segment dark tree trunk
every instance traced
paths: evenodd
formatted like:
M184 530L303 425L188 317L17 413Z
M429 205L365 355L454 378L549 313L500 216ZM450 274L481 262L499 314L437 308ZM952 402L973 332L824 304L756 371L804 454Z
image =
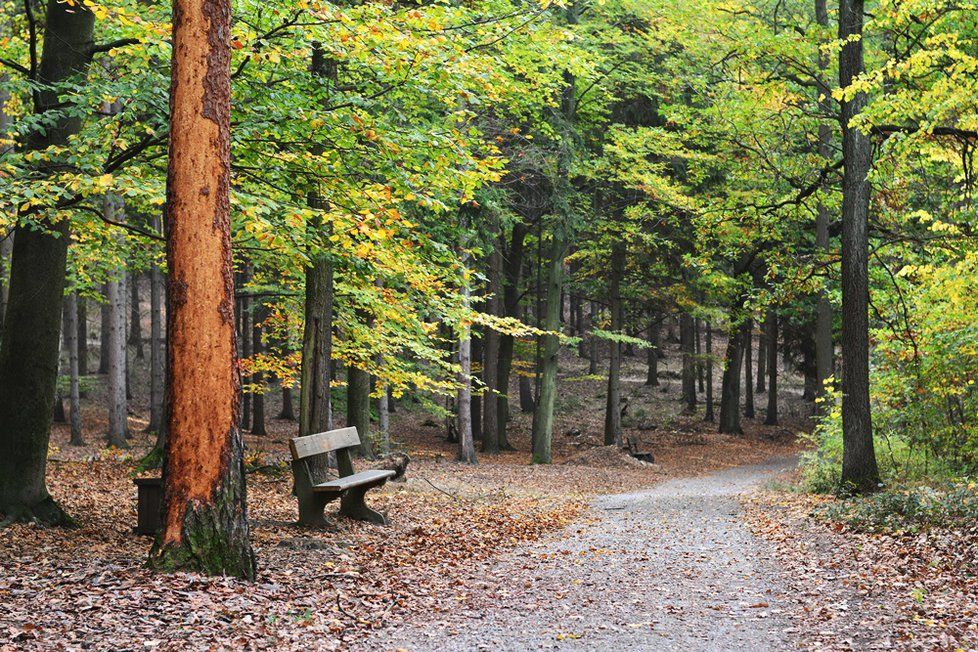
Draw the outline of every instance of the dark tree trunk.
M356 367L350 366L348 370L347 387L347 425L356 427L360 435L360 452L365 458L372 459L374 455L370 430L370 374Z
M684 404L684 410L689 413L695 412L697 404L696 389L695 335L693 318L684 312L680 317L680 347L682 354L682 400Z
M598 372L599 354L597 337L593 334L594 319L597 312L597 303L593 301L590 304L589 323L590 325L589 330L590 334L588 338L589 375L596 375Z
M86 443L83 438L80 410L80 386L78 368L78 293L72 292L66 298L65 338L69 357L70 436L69 444L75 446L82 446Z
M728 338L722 382L719 421L719 432L731 434L742 434L742 429L740 421L740 378L743 359L742 327L734 326L737 310L731 313L731 325L728 329Z
M767 368L767 375L769 380L767 408L765 425L778 425L777 359L778 341L778 317L776 309L770 307L767 312L764 328L767 352L766 364ZM758 373L760 377L764 375L763 369L759 366Z
M254 579L255 559L250 543L245 494L242 441L239 428L239 375L236 362L233 271L230 220L230 53L231 9L228 0L173 0L173 59L171 69L169 151L167 187L168 336L168 427L163 475L162 526L149 557L150 566L163 571L185 570Z
M620 379L621 361L621 344L613 341L609 343L610 350L609 373L606 400L606 406L604 430L604 445L622 446ZM626 248L623 242L617 241L612 245L608 294L611 313L611 332L618 334L622 328L623 316L621 292L621 285L625 269Z
M768 344L767 319L762 323L758 340L757 370L756 377L756 394L763 394L766 390L766 382L765 384L767 365L767 352L769 348Z
M492 454L500 452L499 432L500 428L499 420L498 397L508 389L500 386L499 379L500 374L499 370L501 350L501 338L499 332L487 328L483 350L483 363L482 380L485 387L482 403L483 424L482 429L482 451ZM488 260L488 290L490 294L486 308L490 314L501 316L504 311L503 293L503 256L497 245L490 254Z
M265 406L265 378L263 373L259 372L252 376L251 382L256 386L257 391L253 396L252 420L250 429L252 434L258 436L267 436ZM252 345L254 355L259 355L264 352L263 331L263 324L266 317L266 308L260 300L255 299L253 304Z
M45 475L53 405L57 383L62 300L65 286L68 233L68 219L47 225L52 234L19 225L15 230L3 333L0 337L0 511L7 521L37 521L47 525L69 524L71 520L50 496L46 488ZM49 0L35 98L34 113L41 114L61 104L56 85L73 77L81 84L90 62L95 17L87 7ZM34 151L67 144L70 135L80 131L81 122L79 117L60 117L44 129L28 135L26 148Z
M870 197L870 185L867 177L871 166L872 144L869 135L850 125L866 106L866 94L862 92L841 102L843 135L842 265L842 349L843 369L842 388L843 456L842 483L858 491L873 491L879 486L879 475L874 448L869 389L868 284L868 216ZM840 53L839 74L841 88L848 88L856 78L864 72L863 33L864 0L839 0L839 40L844 44Z
M697 381L698 389L701 393L705 391L704 366L702 355L701 326L701 320L697 317L694 321L694 335L696 359Z
M713 423L714 419L714 399L713 395L714 383L713 337L712 323L706 322L706 406L705 421Z
M292 388L285 386L281 386L282 408L277 418L283 420L292 421L296 420L293 403Z
M87 309L88 301L79 295L78 300L78 329L77 333L78 355L78 372L79 376L85 376L89 374L88 363L88 318Z
M110 345L109 334L111 327L111 321L109 309L109 291L106 284L102 289L103 302L100 305L100 353L98 374L106 376L109 372L109 357Z
M753 327L753 319L748 319L745 323L743 329L744 384L745 392L745 397L744 416L749 419L755 419L755 407L753 393L753 378L752 361L753 339L752 333Z
M471 428L473 440L481 442L483 438L482 423L483 425L483 395L473 392L470 384L470 414L472 422ZM484 355L484 337L472 337L470 332L470 367L480 366L484 375L485 369L483 361Z
M136 273L129 274L130 304L130 313L129 344L135 347L135 354L137 359L143 360L145 356L144 350L141 319L139 287L140 274Z
M525 223L519 221L513 225L510 246L504 250L503 270L504 276L503 301L505 315L511 317L519 317L519 292L523 263L525 239L528 229ZM509 409L510 383L515 341L512 335L502 334L500 338L499 360L497 382L501 393L496 401L498 442L501 450L513 450L507 439L507 427L509 419ZM521 410L523 406L523 382L521 377L519 383ZM499 238L502 246L503 239Z
M549 464L552 460L552 443L553 415L556 392L559 346L558 335L544 335L542 339L540 393L532 423L533 440L534 444L532 460L536 464ZM543 330L555 333L560 329L560 314L562 310L563 262L564 253L567 245L564 226L561 222L554 226L547 269L546 282L545 310L541 326Z
M648 332L649 347L647 350L647 373L646 386L659 386L658 372L659 350L659 334L660 326L658 316L651 316Z

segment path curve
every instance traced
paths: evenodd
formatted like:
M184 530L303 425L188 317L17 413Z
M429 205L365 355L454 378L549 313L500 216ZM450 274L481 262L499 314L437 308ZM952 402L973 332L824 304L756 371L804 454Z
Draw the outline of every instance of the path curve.
M474 600L449 606L448 613L433 614L430 623L390 628L364 643L363 649L384 650L404 649L413 652L564 650L688 651L693 650L788 650L798 648L786 611L788 604L772 547L752 534L742 521L739 495L795 464L793 459L777 459L763 465L738 467L700 477L672 480L640 492L599 497L593 504L593 519L551 538L522 547L477 570L482 581Z

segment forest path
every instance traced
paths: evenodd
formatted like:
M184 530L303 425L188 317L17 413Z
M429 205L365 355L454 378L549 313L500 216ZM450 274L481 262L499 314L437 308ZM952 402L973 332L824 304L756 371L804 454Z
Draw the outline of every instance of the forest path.
M795 460L782 458L757 466L737 467L704 476L672 480L640 492L599 497L593 504L593 518L569 528L559 535L518 549L475 570L466 585L467 599L454 603L445 595L447 612L433 615L428 623L401 626L384 631L365 643L363 649L425 651L514 650L784 650L798 648L787 613L783 585L771 546L753 535L742 521L739 495L794 465Z

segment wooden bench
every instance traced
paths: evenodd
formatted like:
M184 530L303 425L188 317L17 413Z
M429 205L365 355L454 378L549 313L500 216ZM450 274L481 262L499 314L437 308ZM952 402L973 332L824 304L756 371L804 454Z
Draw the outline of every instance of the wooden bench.
M370 470L355 472L352 462L351 449L359 447L360 440L356 427L351 427L290 439L290 447L293 459L292 465L299 508L299 523L303 525L320 526L325 524L324 507L331 502L340 498L340 513L351 518L387 525L387 520L384 515L367 507L364 500L365 494L368 490L382 485L396 473L390 470ZM339 477L330 479L327 455L331 452L335 452Z

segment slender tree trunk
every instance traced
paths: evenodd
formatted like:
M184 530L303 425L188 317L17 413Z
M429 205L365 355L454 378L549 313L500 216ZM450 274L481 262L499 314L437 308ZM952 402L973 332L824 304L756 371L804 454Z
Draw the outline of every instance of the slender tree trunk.
M387 455L391 451L390 430L390 397L389 388L382 388L377 401L378 417L378 441L381 455ZM382 356L378 355L377 360L378 367L383 364Z
M114 270L106 288L109 300L108 401L109 414L107 440L109 447L128 448L128 406L126 390L127 340L126 335L126 273L124 269ZM103 211L108 219L118 222L125 222L125 215L121 198L111 194L106 194L103 201Z
M745 403L744 410L744 416L749 419L755 419L755 407L753 393L753 378L752 361L753 339L752 333L753 327L753 320L749 319L744 323L743 340Z
M728 339L721 390L721 398L719 414L719 432L731 434L742 434L742 429L740 421L740 375L743 359L742 328L735 326L736 310L731 315L731 325L728 329Z
M253 353L252 340L252 323L253 319L251 298L246 294L239 299L240 310L238 314L240 331L239 337L242 359L250 359ZM250 391L242 391L241 396L242 407L241 412L241 428L246 429L251 422L253 395ZM239 289L244 290L251 279L252 271L252 263L247 263L239 277ZM243 378L243 385L250 385L253 381L253 377L249 375Z
M581 358L588 358L590 349L589 346L589 338L588 334L592 325L592 316L589 312L585 315L584 306L584 300L579 298L577 306L578 315L577 320L578 328L577 335L580 339L578 345L578 356Z
M458 459L462 462L475 465L477 461L473 438L471 404L471 329L467 324L462 326L459 336L458 355L459 370L457 376L458 388L456 400L459 446ZM463 283L462 293L464 301L467 305L470 292L467 284Z
M130 293L130 318L129 341L135 348L135 355L137 359L142 360L145 358L142 331L140 304L139 285L140 273L131 273L128 278Z
M154 259L150 268L150 417L147 431L159 433L162 427L164 416L165 359L163 328L164 323L163 304L165 289L163 275L158 263ZM159 214L155 214L152 221L152 228L157 232L162 233Z
M471 401L471 408L472 430L473 440L477 442L481 442L483 438L482 426L483 420L483 406L482 393L473 392L470 385ZM483 337L472 337L470 329L470 368L481 367L483 372L485 371L483 364L484 354Z
M767 357L766 363L769 382L767 408L765 425L778 425L777 359L778 341L778 316L775 308L768 308L764 330L766 339ZM759 366L758 372L759 376L764 376L763 369Z
M518 222L513 225L510 245L505 251L503 263L504 282L503 293L503 304L506 316L519 317L519 293L523 263L525 239L528 229L524 222ZM507 429L509 418L509 409L510 383L515 341L512 335L501 334L499 348L499 360L496 382L501 393L496 401L498 442L501 450L513 450L507 439ZM519 384L520 388L520 398L522 404L522 379ZM500 245L504 241L500 237Z
M706 406L705 421L713 423L714 419L714 399L713 395L714 385L713 337L712 323L706 322Z
M659 386L658 372L659 350L659 323L657 314L650 317L649 330L649 342L650 346L647 350L647 373L646 386Z
M588 339L589 375L596 375L598 371L599 354L598 347L598 339L593 333L594 318L597 313L597 305L595 301L590 302L589 325L589 329L590 335Z
M109 335L111 328L111 321L109 305L111 301L108 285L104 285L102 289L103 302L100 305L100 353L98 375L107 375L109 372L109 362L110 340Z
M843 456L842 483L858 491L873 491L879 486L879 475L874 448L869 389L868 287L868 216L871 187L867 178L871 166L872 144L868 135L850 126L866 105L866 94L861 92L841 102L843 135L842 266L842 347L843 369L842 388ZM840 55L839 69L840 87L847 89L864 70L862 34L863 30L864 0L839 0L839 38L843 45Z
M77 296L77 307L78 327L77 336L79 367L79 376L85 376L89 374L88 363L88 312L87 310L88 302L83 296Z
M233 270L230 225L230 54L231 12L228 0L174 0L167 199L168 312L168 428L163 475L162 527L150 554L150 566L162 570L186 570L254 579L255 559L250 543L245 494L242 441L239 428L239 377L236 361Z
M755 393L760 394L766 392L766 382L765 384L767 366L766 355L769 347L768 345L767 318L761 325L760 333L758 339L757 369L756 378L756 386Z
M70 387L69 391L70 403L70 445L77 446L85 445L82 432L80 409L80 386L78 368L78 300L77 293L73 292L66 297L66 311L67 315L66 336L69 359L69 369Z
M604 444L622 447L621 410L620 378L621 362L621 344L613 341L609 343L610 351L609 371L604 430ZM609 301L611 313L611 331L618 334L622 328L623 317L622 310L621 285L624 274L626 253L625 244L617 240L612 246L611 257L609 291Z
M501 348L501 338L499 333L492 329L487 329L483 351L483 368L482 379L485 389L482 401L483 405L482 450L487 453L494 454L500 452L499 427L499 394L504 394L508 389L499 385ZM502 297L503 287L503 258L500 249L496 246L489 256L488 264L489 296L486 307L490 314L501 316L504 310Z
M684 410L688 413L694 413L697 405L696 386L695 336L693 318L684 312L680 317L680 346L682 353L682 400L685 406Z
M552 462L552 445L553 415L556 392L559 346L558 335L546 335L542 338L542 351L540 393L532 423L534 447L532 461L536 464L548 464ZM564 253L567 245L566 240L565 227L561 222L554 226L550 251L550 259L547 267L545 309L541 326L543 330L555 333L560 329L560 312L562 307L563 263Z
M701 393L705 391L704 366L702 358L701 323L701 319L697 318L694 321L694 334L696 361L697 381L698 389Z
M9 285L7 280L8 262L12 246L13 230L8 233L0 232L0 337L2 337L2 332L7 302ZM0 119L4 114L0 110ZM0 133L5 132L1 128Z

